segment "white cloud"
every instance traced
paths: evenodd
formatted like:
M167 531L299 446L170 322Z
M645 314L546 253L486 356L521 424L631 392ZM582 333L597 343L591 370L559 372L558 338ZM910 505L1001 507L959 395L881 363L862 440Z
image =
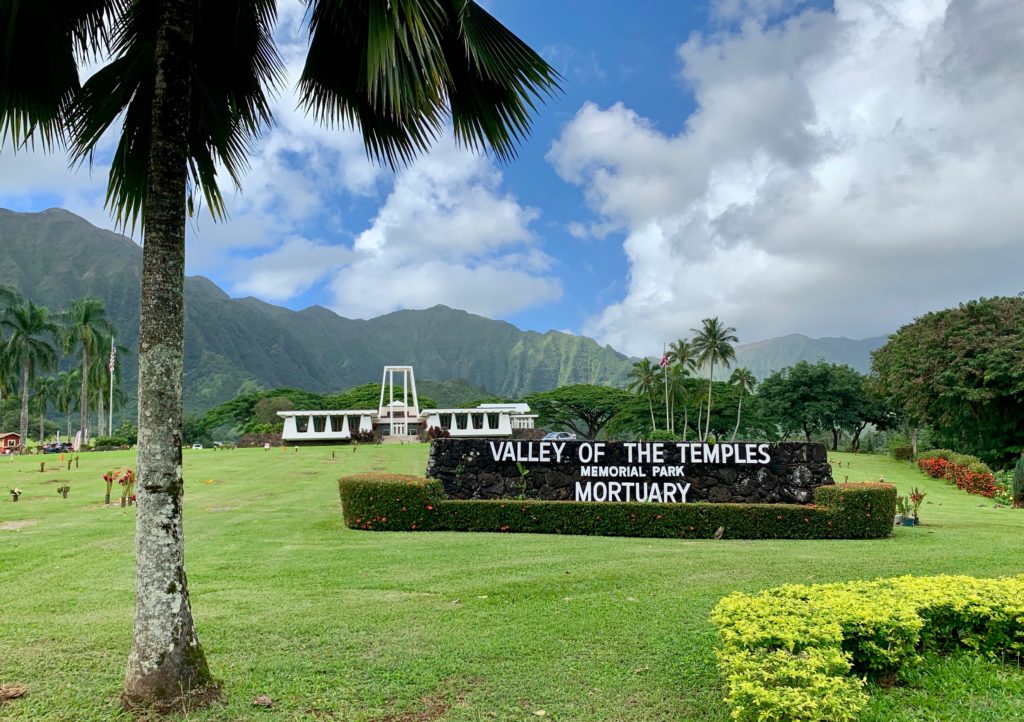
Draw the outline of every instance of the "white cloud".
M547 273L552 262L538 247L528 226L538 214L500 191L501 175L487 159L443 143L412 167L398 174L393 190L379 210L371 226L358 236L353 246L358 258L334 278L335 310L344 315L366 317L406 307L422 307L440 303L488 315L501 315L560 297L561 285Z
M1020 228L1024 226L1024 138L1017 129L1024 111L1024 4L1010 0L906 0L881 3L868 0L836 0L834 14L808 9L773 26L747 20L734 32L712 37L692 36L679 47L683 81L691 87L699 106L676 133L666 132L619 103L605 109L586 103L549 151L549 159L563 179L581 186L600 223L622 229L630 279L624 298L591 319L584 330L630 353L646 353L715 315L740 329L742 341L788 332L865 335L887 332L917 314L967 298L1020 290Z
M801 6L806 5L809 0L711 0L711 16L723 21L730 21L741 20L746 18L765 19L791 13Z
M352 251L344 246L317 243L301 237L292 237L270 252L238 263L231 275L238 279L232 288L236 293L253 295L272 301L283 301L305 292L318 281L339 268L352 258Z

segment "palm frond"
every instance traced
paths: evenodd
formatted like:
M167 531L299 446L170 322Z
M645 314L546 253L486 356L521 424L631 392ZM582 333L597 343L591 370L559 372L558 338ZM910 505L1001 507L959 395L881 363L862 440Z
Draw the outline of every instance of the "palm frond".
M528 131L535 102L558 90L559 75L543 59L475 3L459 0L308 0L310 48L299 84L300 103L321 122L357 128L362 134L369 157L395 167L410 163L414 157L430 148L450 116L457 141L471 148L493 151L501 160L510 159Z
M46 150L64 139L64 117L80 88L78 66L80 62L101 55L106 49L110 24L126 8L127 0L7 0L0 5L0 143L10 135L15 148L31 144L38 138Z
M226 212L217 174L221 166L237 187L257 133L271 122L270 95L280 82L282 64L272 37L276 14L275 0L200 0L194 36L187 153L190 188L201 191L213 216L222 218ZM86 81L71 110L74 159L90 161L103 133L121 118L122 132L111 166L106 205L113 210L119 224L133 228L144 221L155 59L154 52L158 20L154 3L135 3L126 13L111 44L116 58Z

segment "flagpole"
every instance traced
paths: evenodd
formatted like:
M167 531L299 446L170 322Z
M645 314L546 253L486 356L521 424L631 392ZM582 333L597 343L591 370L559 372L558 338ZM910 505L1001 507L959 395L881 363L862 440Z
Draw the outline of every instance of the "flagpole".
M112 403L114 378L115 356L115 340L112 336L111 343L111 354L109 366L110 384L108 412L109 410L108 425L108 435L113 436L112 421Z

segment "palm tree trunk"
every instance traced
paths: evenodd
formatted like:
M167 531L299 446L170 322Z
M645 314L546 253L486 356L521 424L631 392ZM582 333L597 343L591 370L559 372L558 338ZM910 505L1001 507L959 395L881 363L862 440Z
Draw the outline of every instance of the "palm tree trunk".
M656 429L656 423L654 414L653 409L653 401L649 393L648 395L649 407L651 416L652 426L652 431Z
M696 438L699 442L702 438L703 410L703 397L699 400L697 421Z
M80 398L80 430L82 434L82 444L86 442L88 434L88 375L87 371L88 367L88 342L83 338L82 375Z
M45 430L44 426L45 414L45 408L40 411L39 428L39 442L41 448L45 442Z
M669 397L669 417L670 421L668 430L673 434L675 430L675 417L674 413L675 399L675 388L672 393Z
M710 434L710 420L712 405L712 395L713 375L714 363L712 359L709 368L709 381L708 398L707 421L704 431L704 435L701 441L706 441Z
M688 407L684 405L684 422L683 435L682 440L686 441L687 434L688 430Z
M192 0L164 0L160 3L155 51L156 71L151 124L151 144L146 183L147 204L145 221L140 318L138 399L139 419L136 536L136 603L133 635L126 673L123 700L126 706L182 707L184 696L196 703L211 699L216 689L192 617L185 570L182 513L183 488L181 439L184 320L183 297L188 113L181 111L189 105L194 6Z
M668 430L670 426L669 413L668 377L667 367L663 367L664 379L664 391L665 413L665 429Z
M731 440L734 441L738 433L738 430L740 423L743 396L742 389L739 399L737 413L737 420L735 428Z
M106 435L105 424L104 406L103 395L101 392L98 397L97 411L98 415L97 418L97 435Z
M20 428L19 428L21 448L23 452L27 447L28 435L28 409L30 363L29 358L26 356L22 358L22 394L20 412Z

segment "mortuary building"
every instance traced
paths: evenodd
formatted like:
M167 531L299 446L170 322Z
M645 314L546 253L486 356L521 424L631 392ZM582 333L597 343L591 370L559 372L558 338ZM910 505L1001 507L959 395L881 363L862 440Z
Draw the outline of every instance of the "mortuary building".
M485 403L473 408L420 409L412 366L385 366L383 375L378 407L373 409L315 410L293 410L277 412L284 420L282 439L286 442L310 441L321 442L346 441L361 433L371 433L385 440L402 441L415 440L419 434L433 427L443 429L453 438L511 438L515 430L533 429L536 417L526 403Z

